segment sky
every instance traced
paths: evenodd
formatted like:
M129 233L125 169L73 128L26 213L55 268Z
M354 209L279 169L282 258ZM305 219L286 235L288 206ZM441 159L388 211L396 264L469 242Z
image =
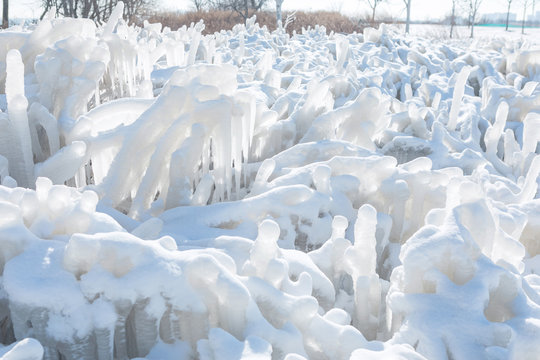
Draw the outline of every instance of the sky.
M283 7L285 11L296 9L303 10L328 10L339 11L348 15L355 15L369 11L365 0L284 0ZM441 19L450 13L451 9L451 0L412 0L411 14L412 20ZM10 17L39 17L43 11L40 6L41 0L10 0ZM405 13L403 0L386 0L377 9L378 14L391 14L397 18L405 18ZM191 0L155 0L157 7L161 7L169 10L177 10L181 11L190 9L192 4ZM482 13L506 12L506 0L484 0L479 11ZM512 12L518 13L518 18L521 18L521 7L518 0L513 0Z

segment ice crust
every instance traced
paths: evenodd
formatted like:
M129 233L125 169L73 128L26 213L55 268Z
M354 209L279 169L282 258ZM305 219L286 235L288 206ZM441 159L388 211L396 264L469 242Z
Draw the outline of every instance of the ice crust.
M1 88L6 90L0 120L0 341L0 359L340 359L537 359L540 352L540 202L538 188L540 169L540 51L530 44L499 39L486 42L437 42L403 36L387 25L352 35L330 34L318 26L290 36L280 29L270 33L253 20L213 35L202 35L203 22L173 31L158 24L130 27L121 19L122 3L103 27L82 19L53 18L52 12L33 28L0 33Z

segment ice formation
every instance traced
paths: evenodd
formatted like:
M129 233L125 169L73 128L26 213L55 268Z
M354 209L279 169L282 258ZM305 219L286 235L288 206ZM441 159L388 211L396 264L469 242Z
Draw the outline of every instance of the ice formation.
M87 20L47 17L33 28L2 32L0 88L4 89L0 118L0 358L7 359L337 359L538 359L540 348L540 208L538 185L540 170L540 66L537 47L525 42L431 42L421 38L405 37L386 26L351 35L329 34L320 26L289 36L281 28L271 33L252 20L231 30L204 36L202 22L173 31L158 24L130 27L121 19L121 4L102 28Z

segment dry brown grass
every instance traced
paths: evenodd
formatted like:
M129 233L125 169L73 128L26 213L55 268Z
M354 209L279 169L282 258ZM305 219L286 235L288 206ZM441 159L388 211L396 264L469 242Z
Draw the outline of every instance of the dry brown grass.
M235 24L242 23L243 19L239 14L228 11L219 11L215 10L209 11L178 13L171 12L157 13L146 18L151 23L159 22L175 31L184 25L188 26L203 19L205 24L205 34L210 34L224 30L230 30ZM338 12L296 12L296 19L286 28L290 34L294 31L301 32L302 28L314 27L316 24L325 26L328 32L333 31L337 33L345 33L362 32L363 27L367 25L365 22L350 18L343 15ZM276 26L275 13L266 11L256 12L257 20L261 27L265 26L271 31L275 30ZM283 13L283 18L287 18L287 13Z

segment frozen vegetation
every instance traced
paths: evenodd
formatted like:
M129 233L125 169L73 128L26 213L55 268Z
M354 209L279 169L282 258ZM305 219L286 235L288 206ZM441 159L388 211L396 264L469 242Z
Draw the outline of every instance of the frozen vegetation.
M89 20L47 17L32 29L13 28L0 34L0 163L0 357L5 360L60 359L332 359L538 359L540 352L540 200L538 190L540 167L540 48L521 40L437 42L402 35L385 26L353 35L329 34L319 26L289 37L282 29L271 33L254 22L209 36L201 36L202 22L174 32L153 23L140 28L124 24L119 7L105 26L99 27Z

